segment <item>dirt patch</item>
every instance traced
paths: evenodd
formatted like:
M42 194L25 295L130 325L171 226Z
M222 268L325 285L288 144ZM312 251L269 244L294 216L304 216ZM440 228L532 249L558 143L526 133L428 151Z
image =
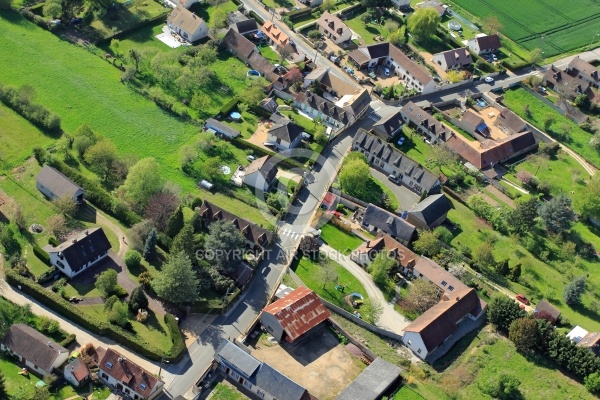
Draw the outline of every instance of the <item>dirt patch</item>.
M334 399L351 381L355 379L366 366L358 359L350 354L346 349L328 329L321 329L308 337L298 344L290 345L284 344L283 346L269 343L263 335L251 355L269 364L304 387L316 397L322 400Z

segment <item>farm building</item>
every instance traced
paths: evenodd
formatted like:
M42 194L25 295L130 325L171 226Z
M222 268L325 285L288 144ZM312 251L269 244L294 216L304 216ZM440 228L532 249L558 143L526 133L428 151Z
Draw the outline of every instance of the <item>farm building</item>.
M545 319L554 325L556 324L561 314L561 311L555 307L546 300L542 299L541 301L537 303L534 311L534 315L538 318Z
M452 209L452 204L444 194L438 194L429 196L409 210L406 220L418 229L432 229L442 224L446 220L448 212Z
M262 324L267 330L276 340L280 341L284 340L291 343L328 319L330 314L325 307L317 295L311 290L305 287L299 287L286 296L278 300L263 308L260 319Z
M52 200L67 197L73 200L78 204L82 203L84 199L84 189L72 181L64 175L52 167L45 165L41 170L36 177L36 188L49 199Z
M336 400L377 400L382 398L386 394L394 390L401 379L401 368L378 357L353 381L336 397Z
M205 127L206 131L226 137L228 139L232 139L236 138L240 135L239 131L213 118L208 118L205 123Z

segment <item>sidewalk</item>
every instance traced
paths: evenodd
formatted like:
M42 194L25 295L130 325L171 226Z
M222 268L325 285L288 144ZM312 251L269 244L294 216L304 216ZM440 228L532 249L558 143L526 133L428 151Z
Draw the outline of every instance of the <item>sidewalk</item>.
M330 255L335 255L334 259L341 265L354 275L363 285L370 299L376 300L383 306L383 311L376 325L384 329L388 330L397 334L402 335L405 327L411 322L395 310L393 304L386 301L381 291L372 280L370 275L362 268L353 261L349 257L344 255L324 243L321 247L323 251Z

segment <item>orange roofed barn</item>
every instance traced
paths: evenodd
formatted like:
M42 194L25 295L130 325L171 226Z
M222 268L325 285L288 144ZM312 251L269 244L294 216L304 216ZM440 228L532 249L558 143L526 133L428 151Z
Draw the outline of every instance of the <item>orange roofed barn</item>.
M311 290L305 287L299 287L284 297L265 307L261 315L261 323L274 338L279 341L285 340L291 343L315 327L328 319L330 314L316 294Z

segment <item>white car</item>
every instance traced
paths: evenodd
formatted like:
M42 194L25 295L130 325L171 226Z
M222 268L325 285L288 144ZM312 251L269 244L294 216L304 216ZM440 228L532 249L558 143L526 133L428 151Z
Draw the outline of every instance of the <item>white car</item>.
M390 70L389 68L385 68L384 70L384 74L387 76L391 75L390 74Z
M491 77L485 77L484 80L486 83L493 83L494 81L495 80Z

